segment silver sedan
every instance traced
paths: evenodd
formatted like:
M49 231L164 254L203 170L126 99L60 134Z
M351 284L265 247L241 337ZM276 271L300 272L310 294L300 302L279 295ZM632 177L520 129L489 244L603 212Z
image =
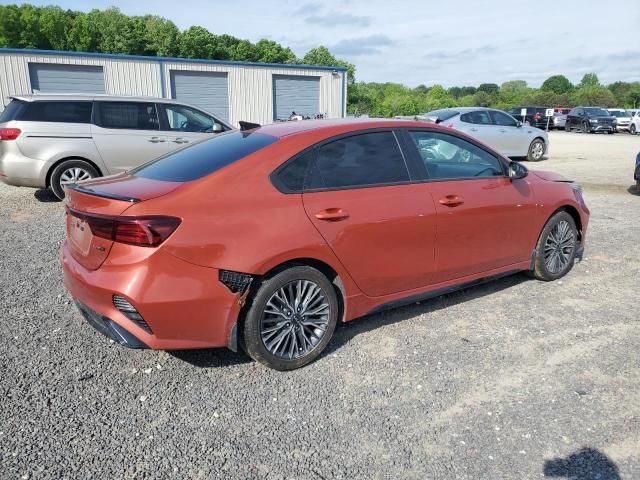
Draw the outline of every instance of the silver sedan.
M508 157L521 158L526 158L531 161L540 161L547 152L549 143L547 132L540 129L523 124L505 112L498 110L480 107L461 107L438 110L421 115L415 118L436 123L456 129L474 137Z

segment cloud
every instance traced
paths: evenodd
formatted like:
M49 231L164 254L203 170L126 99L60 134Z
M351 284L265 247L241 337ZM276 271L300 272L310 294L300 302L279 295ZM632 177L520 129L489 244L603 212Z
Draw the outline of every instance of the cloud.
M345 25L364 27L370 26L371 18L367 16L360 16L343 13L332 12L325 15L312 15L304 19L306 23L328 27L341 26Z
M293 12L293 15L298 16L303 16L315 14L321 10L321 5L317 3L307 3L302 5Z
M498 47L491 45L486 45L478 48L468 48L456 51L438 51L430 52L422 56L424 60L435 61L442 63L450 63L466 61L474 59L479 56L490 55L498 51Z
M389 46L395 43L389 37L379 34L370 35L370 36L341 40L329 49L337 55L355 56L364 55L368 55L380 53L382 47Z

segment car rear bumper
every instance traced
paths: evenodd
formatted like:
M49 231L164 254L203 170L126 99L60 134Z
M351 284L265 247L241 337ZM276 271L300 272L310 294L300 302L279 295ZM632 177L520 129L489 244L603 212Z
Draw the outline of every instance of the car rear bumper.
M131 347L169 350L233 346L232 335L240 308L238 300L239 294L232 293L218 279L219 270L192 264L159 250L138 263L127 265L112 265L107 261L97 270L88 270L74 259L65 241L59 253L64 275L64 283L85 318L96 329L118 343ZM148 326L148 330L138 323L131 320L115 307L113 300L114 294L123 297L135 307Z
M19 152L17 146L13 145L3 145L0 154L0 181L9 185L42 188L46 188L46 176L48 164L46 161L26 157ZM12 144L5 140L4 144Z

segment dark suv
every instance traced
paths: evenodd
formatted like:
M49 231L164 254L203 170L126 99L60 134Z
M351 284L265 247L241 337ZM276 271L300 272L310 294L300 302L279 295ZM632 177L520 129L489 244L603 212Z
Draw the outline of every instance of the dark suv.
M569 132L576 129L586 133L606 132L613 135L616 131L616 119L605 109L597 107L575 107L567 116L565 126L565 130Z
M534 127L542 129L546 129L548 120L545 115L547 108L541 107L515 107L507 111L507 112L515 118ZM525 108L527 112L523 119L521 112ZM550 120L550 126L553 126L553 122Z

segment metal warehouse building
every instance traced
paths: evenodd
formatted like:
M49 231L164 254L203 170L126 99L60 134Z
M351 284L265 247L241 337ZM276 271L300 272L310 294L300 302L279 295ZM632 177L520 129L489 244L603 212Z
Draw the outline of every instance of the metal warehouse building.
M146 96L177 99L195 105L236 126L242 120L263 124L286 118L293 112L304 115L322 114L330 118L346 116L346 69L342 67L330 67L169 58L106 54L16 49L0 49L0 112L8 104L10 95L36 93L80 93Z

